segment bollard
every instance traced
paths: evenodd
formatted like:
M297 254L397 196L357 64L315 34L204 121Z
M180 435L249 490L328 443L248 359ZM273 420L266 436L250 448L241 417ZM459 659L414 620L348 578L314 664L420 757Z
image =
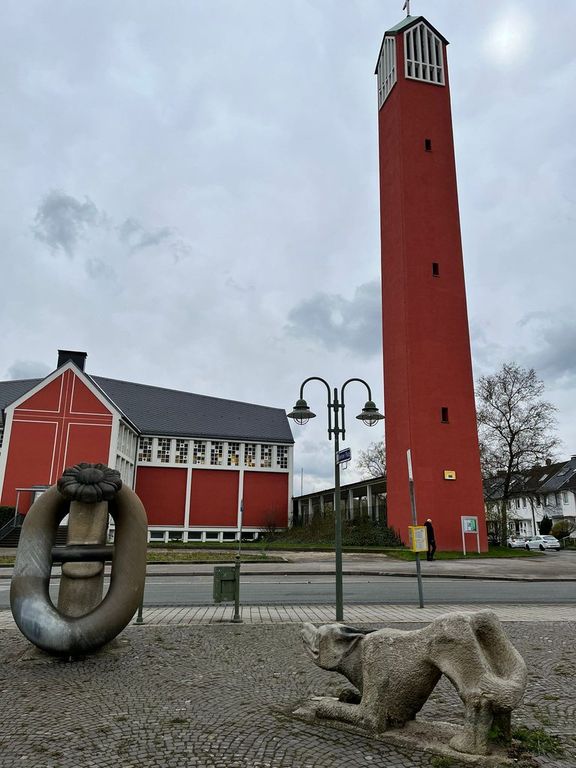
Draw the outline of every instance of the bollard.
M235 597L234 616L232 620L235 623L242 623L243 621L240 615L240 554L237 554L235 560L235 582L234 586L235 592Z
M143 617L143 598L142 601L139 606L138 608L137 617L134 623L137 625L141 625L144 624Z

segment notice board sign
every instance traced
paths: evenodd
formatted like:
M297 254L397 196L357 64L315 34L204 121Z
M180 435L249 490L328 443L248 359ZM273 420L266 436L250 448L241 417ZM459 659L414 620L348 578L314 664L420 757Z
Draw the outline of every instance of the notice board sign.
M425 526L409 526L409 536L410 548L412 552L428 552L428 547L427 532Z
M472 535L476 537L477 550L480 554L480 544L478 524L478 516L461 516L461 524L462 546L464 555L466 555L466 535Z

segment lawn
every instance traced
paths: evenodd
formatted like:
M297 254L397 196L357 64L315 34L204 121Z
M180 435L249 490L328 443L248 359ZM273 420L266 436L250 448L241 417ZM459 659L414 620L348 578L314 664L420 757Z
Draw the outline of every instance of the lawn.
M219 551L185 550L158 550L148 551L147 558L147 563L190 563L235 562L236 551L227 550ZM285 562L284 558L276 556L269 556L264 550L259 553L249 554L243 552L241 555L241 562ZM0 556L0 566L10 566L14 565L15 556Z
M469 552L465 555L461 552L457 551L437 551L434 556L435 560L450 560L476 558L509 558L542 556L546 554L538 551L529 551L522 549L512 549L505 547L490 547L488 552L484 552L478 553L477 551ZM415 553L405 549L387 550L386 555L391 558L402 560L415 561ZM421 553L421 558L425 558L425 553Z

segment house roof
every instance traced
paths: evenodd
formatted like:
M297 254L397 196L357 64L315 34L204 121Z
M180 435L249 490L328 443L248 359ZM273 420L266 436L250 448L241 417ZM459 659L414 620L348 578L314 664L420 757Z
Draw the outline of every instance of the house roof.
M510 494L515 496L529 493L553 493L562 490L576 490L576 456L572 456L570 460L552 463L541 466L536 466L524 471L515 473L510 484ZM501 498L503 486L503 477L497 475L484 481L485 498L489 500L497 500Z
M145 435L152 435L247 440L292 444L294 442L285 411L281 409L130 382L84 374L96 384L113 404ZM0 409L4 409L42 381L42 379L23 380L0 382Z

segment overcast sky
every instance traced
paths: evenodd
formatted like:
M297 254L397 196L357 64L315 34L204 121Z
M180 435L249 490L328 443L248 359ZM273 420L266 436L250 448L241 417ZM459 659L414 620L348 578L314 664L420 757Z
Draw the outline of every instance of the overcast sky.
M3 0L0 29L0 137L2 264L0 379L42 376L55 368L58 347L87 351L89 373L291 409L303 378L318 374L337 387L351 376L366 378L382 408L376 83L373 70L384 31L403 18L402 0L83 0ZM546 396L557 405L563 458L576 452L576 330L574 246L576 223L576 3L541 0L412 0L412 15L423 14L447 38L474 376L495 372L505 360L535 368L546 384ZM319 417L305 427L295 427L295 492L304 469L304 492L333 483L332 448L326 437L326 392L316 383L304 395ZM355 453L383 436L382 424L368 430L353 418L367 399L362 386L352 384L346 391L349 444ZM357 479L350 465L341 482Z

